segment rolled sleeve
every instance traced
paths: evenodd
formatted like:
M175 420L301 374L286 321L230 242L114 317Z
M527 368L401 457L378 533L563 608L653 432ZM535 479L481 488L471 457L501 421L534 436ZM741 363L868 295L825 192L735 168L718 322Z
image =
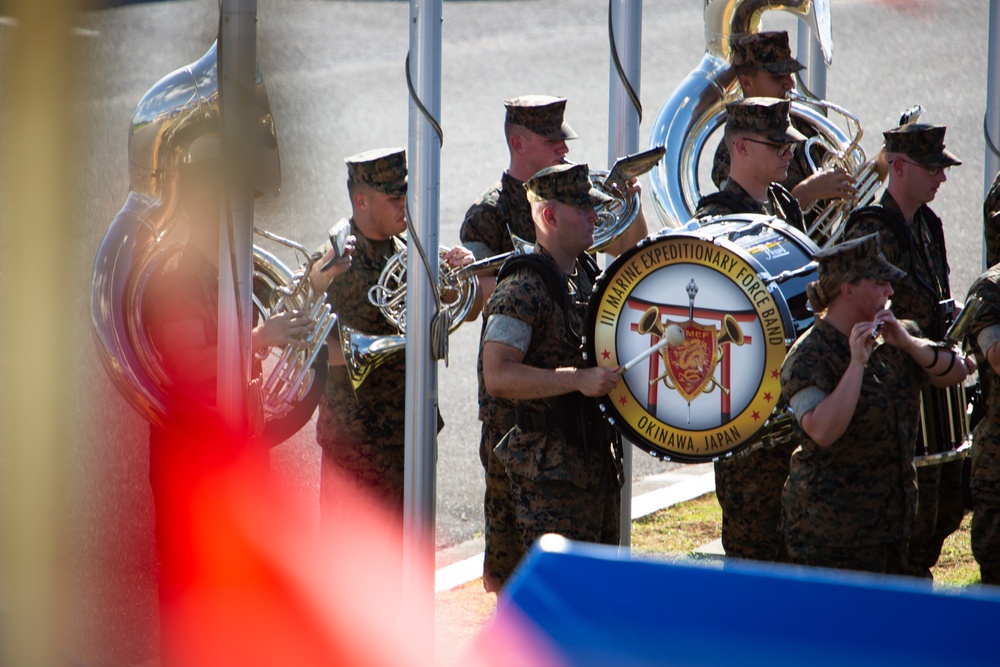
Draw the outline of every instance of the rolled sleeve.
M813 409L829 395L826 392L814 386L810 386L803 389L794 394L789 401L789 405L797 420L801 423L802 417Z
M483 338L484 342L497 342L513 347L526 354L531 340L532 329L530 325L511 316L499 314L489 316Z
M979 333L976 340L979 348L985 356L994 344L1000 342L1000 323L983 328Z

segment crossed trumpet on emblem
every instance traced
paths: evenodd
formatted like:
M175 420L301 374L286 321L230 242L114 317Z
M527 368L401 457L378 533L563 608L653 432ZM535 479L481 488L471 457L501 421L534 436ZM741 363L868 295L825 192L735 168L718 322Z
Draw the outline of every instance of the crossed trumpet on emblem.
M696 381L699 376L707 377L709 388L700 393L710 393L717 385L724 393L729 393L729 389L720 385L714 378L714 368L724 355L723 343L742 345L744 341L743 332L735 318L727 313L724 317L722 329L717 332L714 355L710 360L705 359L702 346L686 336L682 327L675 323L669 323L666 327L660 320L657 306L652 306L643 313L638 324L638 332L642 335L654 334L665 340L667 344L657 350L663 359L666 370L656 378L649 381L650 385L662 380L668 389L677 390L677 379L673 374L682 374L685 380ZM680 364L671 365L669 347L675 347ZM677 373L673 366L679 366L681 370ZM688 325L692 324L694 320L689 320Z
M622 367L623 373L657 352L661 356L666 370L648 383L652 385L662 380L667 388L679 392L689 404L694 398L703 393L710 393L716 387L728 395L729 389L723 386L714 378L715 368L725 353L723 345L729 343L739 345L744 344L744 334L735 317L729 314L724 314L721 330L712 325L704 325L694 322L694 300L698 287L692 278L686 289L689 296L689 318L683 323L669 322L665 325L661 320L658 306L651 306L641 315L637 328L639 335L657 335L661 340L627 363Z

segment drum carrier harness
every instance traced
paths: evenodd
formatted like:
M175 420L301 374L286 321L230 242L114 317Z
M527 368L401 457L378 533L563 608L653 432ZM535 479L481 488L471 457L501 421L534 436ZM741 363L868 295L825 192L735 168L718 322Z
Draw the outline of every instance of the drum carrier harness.
M785 188L779 184L773 183L768 186L768 192L780 210L775 213L783 222L804 232L806 228L802 212L794 196ZM748 211L745 202L731 192L720 191L703 196L697 203L697 209L707 205L721 204L730 210L733 214L744 213L759 213L759 211Z
M582 443L586 453L593 446L600 448L611 443L617 452L620 447L620 434L603 418L598 400L574 391L560 396L547 399L553 406L546 410L535 410L519 403L515 409L515 424L521 431L539 431L558 430L563 432L569 441L576 440ZM528 252L515 254L505 261L497 275L497 284L521 269L528 269L537 273L543 280L552 298L561 308L567 329L574 337L578 346L582 341L581 335L571 324L571 312L575 302L567 287L566 277L551 260L540 254ZM577 257L577 261L592 284L601 271L594 258L586 252Z

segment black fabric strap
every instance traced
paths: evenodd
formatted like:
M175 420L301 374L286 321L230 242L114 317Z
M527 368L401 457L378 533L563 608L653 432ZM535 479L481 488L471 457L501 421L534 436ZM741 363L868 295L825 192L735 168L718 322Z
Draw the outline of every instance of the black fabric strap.
M949 374L953 368L955 364L956 360L958 356L953 350L949 350L951 353L951 361L947 368L944 372L933 375L936 377L943 377Z
M939 357L940 348L936 346L932 346L931 350L932 349L934 354L933 358L930 364L922 367L927 370L933 368L937 364Z

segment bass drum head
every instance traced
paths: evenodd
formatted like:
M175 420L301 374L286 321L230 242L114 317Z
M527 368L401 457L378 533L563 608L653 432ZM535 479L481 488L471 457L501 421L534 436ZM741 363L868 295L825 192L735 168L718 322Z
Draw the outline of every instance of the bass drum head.
M715 219L697 231L664 233L646 239L614 261L599 279L588 308L583 355L601 367L616 368L648 352L664 338L669 341L625 372L618 386L599 401L606 418L634 444L663 460L699 463L730 455L753 442L768 424L780 396L780 369L788 347L812 321L811 312L795 312L804 301L804 284L816 278L811 259L817 247L801 233L767 216L745 215ZM793 295L791 308L783 287L801 289L803 295ZM773 276L802 269L787 281L770 280Z

